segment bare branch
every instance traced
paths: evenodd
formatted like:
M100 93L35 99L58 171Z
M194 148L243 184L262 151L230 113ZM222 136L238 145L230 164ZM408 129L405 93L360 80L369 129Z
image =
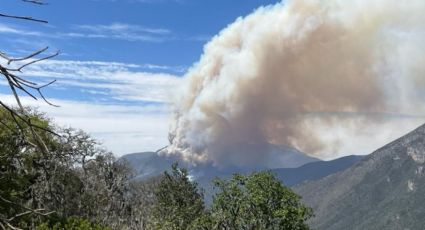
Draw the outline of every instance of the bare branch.
M17 68L13 69L6 68L7 70L12 71L22 72L22 69L32 64L34 64L41 61L45 60L50 59L59 55L60 52L58 50L57 52L51 55L38 59L31 61ZM40 51L39 55L41 53ZM25 60L27 59L22 59Z
M6 199L0 195L0 200L10 205L14 205L19 207L26 211L17 214L9 218L1 218L0 221L0 226L4 229L6 229L2 222L8 227L11 229L17 229L15 230L21 229L14 226L9 222L11 222L15 219L20 217L32 214L38 214L36 215L46 216L50 215L55 212L53 211L49 212L45 212L45 209L32 209L24 206L18 203L13 202L7 199Z
M0 17L4 17L9 18L23 20L31 21L43 23L48 23L48 21L34 18L29 16L22 16L12 15L0 13ZM22 2L34 4L39 5L46 5L48 4L42 1L44 0L21 0Z
M10 57L4 53L0 53L0 57L1 57L8 61L8 65L14 62L23 62L27 60L30 61L23 64L18 67L14 68L5 67L0 64L0 74L4 76L8 82L12 92L20 108L23 109L23 107L18 96L17 91L18 89L34 99L37 100L37 97L28 90L35 90L44 101L48 104L52 106L59 107L49 101L48 101L44 95L41 90L57 81L54 80L46 84L41 85L18 76L13 72L22 72L23 68L42 61L53 58L59 55L59 51L53 54L49 55L45 57L39 58L32 60L31 59L43 53L48 50L48 46L44 48L36 51L24 57L16 58Z
M32 21L37 22L44 23L48 23L48 21L39 19L36 19L32 17L28 16L19 16L11 15L0 13L0 17L3 17L16 19Z
M46 210L44 209L36 209L34 210L29 210L18 214L8 219L9 222L10 220L10 222L17 218L27 215L32 214L36 214L44 216L50 215L50 214L54 213L53 211L51 212L44 213L42 212Z
M41 0L22 0L23 2L35 4L40 5L46 5L49 3L46 3Z
M8 61L8 65L15 61L22 61L27 60L44 52L47 50L48 50L49 47L45 47L45 48L39 50L27 56L19 58L11 58L4 53L0 53L0 57L1 57L7 60Z

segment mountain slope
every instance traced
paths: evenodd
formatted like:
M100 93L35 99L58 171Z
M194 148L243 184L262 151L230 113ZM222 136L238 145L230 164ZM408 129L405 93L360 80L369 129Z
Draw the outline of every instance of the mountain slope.
M275 173L279 180L283 182L287 186L293 186L302 182L306 180L313 181L345 169L349 167L362 159L363 156L347 156L335 160L329 161L320 161L309 163L297 168L286 168L272 169L271 171ZM205 192L205 198L207 203L212 203L212 197L214 193L213 186L211 182L214 178L218 177L227 179L231 178L233 173L250 173L254 170L250 170L229 172L218 171L213 169L209 169L203 174L199 174L195 179L199 184L199 186L203 188Z
M295 187L295 191L302 196L305 203L313 208L316 216L310 222L312 229L325 229L329 230L338 229L356 230L367 229L422 229L425 225L425 195L425 173L424 168L425 164L425 126L421 126L407 135L379 149L353 166L343 171L316 181L308 182Z
M288 186L292 186L304 181L313 181L335 173L343 170L351 166L361 160L363 156L352 155L339 158L334 160L328 161L321 161L309 163L297 168L286 168L274 169L272 170L277 176L284 184Z

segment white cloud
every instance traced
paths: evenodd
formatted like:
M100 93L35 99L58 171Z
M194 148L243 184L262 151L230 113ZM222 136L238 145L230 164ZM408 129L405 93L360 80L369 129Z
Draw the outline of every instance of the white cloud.
M24 30L13 27L8 25L2 24L0 24L0 33L16 34L20 35L31 36L43 36L43 33L38 32L34 31Z
M84 25L77 25L66 31L44 32L21 28L14 25L0 24L0 34L13 34L31 37L37 37L55 39L103 39L118 40L134 42L164 42L172 40L178 40L198 42L205 42L210 40L212 36L206 35L185 35L173 33L171 30L163 28L154 28L138 25L114 22L110 24Z
M58 39L69 38L103 39L107 39L131 41L156 42L162 42L168 40L173 39L172 32L169 30L161 28L152 28L122 23L113 23L106 25L78 25L73 28L75 29L65 32L55 32L51 33L19 28L15 26L3 24L0 24L0 33L7 34L15 34L19 35Z
M56 104L62 106L58 108L49 106L42 102L33 100L24 96L22 101L24 105L37 107L54 120L54 122L62 126L69 126L83 130L89 133L103 143L105 147L113 152L117 155L122 155L128 153L146 151L154 151L165 146L168 142L167 137L168 133L169 109L166 105L144 106L128 106L108 104L98 104L82 102L62 100L51 100ZM0 94L0 99L9 104L15 104L14 98L9 95Z
M153 73L148 71L163 70L173 71L173 67L161 66L148 64L144 65L130 64L114 62L82 61L56 60L48 60L27 67L24 71L24 75L28 77L45 78L45 81L53 79L57 79L57 85L65 88L68 86L77 87L90 93L96 91L115 99L120 100L144 101L168 103L173 95L175 90L180 85L182 78L176 75L165 73ZM176 71L180 71L181 67L177 67Z
M81 29L98 33L103 33L108 32L124 34L131 32L140 32L144 33L161 34L170 34L171 32L170 30L159 28L150 28L144 27L137 25L133 25L122 23L111 23L113 24L105 25L78 25L77 28Z
M172 34L170 30L162 28L151 28L138 25L127 24L123 23L113 23L105 25L78 25L74 28L79 32L65 33L60 35L69 37L92 38L102 38L123 40L132 41L142 41L159 42L170 39Z

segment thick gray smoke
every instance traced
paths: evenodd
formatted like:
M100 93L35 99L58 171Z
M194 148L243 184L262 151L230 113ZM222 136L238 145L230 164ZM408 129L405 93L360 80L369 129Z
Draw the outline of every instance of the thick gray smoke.
M359 133L369 125L404 116L401 114L418 115L424 111L421 101L425 96L425 0L293 0L261 8L244 18L239 18L216 36L206 45L200 61L191 68L186 76L186 82L175 104L175 116L170 133L171 145L163 152L167 154L178 154L190 162L208 161L218 164L239 164L252 163L261 159L261 149L269 143L288 145L314 155L323 157L338 152L350 136Z

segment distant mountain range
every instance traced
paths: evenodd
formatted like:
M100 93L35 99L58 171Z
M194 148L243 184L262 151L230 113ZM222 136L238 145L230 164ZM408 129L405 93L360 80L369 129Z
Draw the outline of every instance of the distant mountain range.
M413 230L425 228L425 126L424 125L395 141L377 150L349 168L318 180L303 183L294 187L295 191L303 197L303 201L314 209L315 217L311 220L310 225L313 229L340 230L387 229L408 229Z
M235 166L217 167L211 164L199 164L195 166L186 164L187 163L180 161L176 156L167 156L159 155L154 152L148 152L136 153L125 155L120 158L129 162L130 166L135 170L137 179L143 180L161 173L166 170L170 169L173 162L178 162L180 165L189 169L192 176L195 178L215 177L224 174L243 173L258 170L284 168L290 169L291 168L297 168L308 163L321 162L321 160L307 155L293 148L283 146L269 145L265 150L263 162L266 166L255 167L253 166ZM289 180L293 181L295 179L291 178ZM290 170L288 171L292 172L295 170Z
M293 186L306 181L314 181L335 173L343 170L351 166L361 160L365 156L350 155L352 156L347 156L333 160L329 161L320 161L309 163L297 168L281 168L272 170L283 183L288 186Z
M330 161L322 161L318 159L307 155L295 149L284 146L269 145L267 156L271 162L273 157L277 160L273 161L275 166L284 166L284 168L263 168L241 167L233 167L219 168L209 164L202 164L195 166L188 165L175 157L169 156L161 156L154 152L144 152L125 155L121 158L126 160L134 170L136 174L134 179L144 180L158 175L169 169L174 162L178 162L182 166L188 168L192 178L198 182L200 186L204 188L206 194L206 199L209 200L213 194L211 181L216 177L225 178L229 178L235 173L248 173L260 170L272 170L282 182L288 186L292 186L304 181L310 181L319 179L347 168L360 160L363 156L349 156Z

